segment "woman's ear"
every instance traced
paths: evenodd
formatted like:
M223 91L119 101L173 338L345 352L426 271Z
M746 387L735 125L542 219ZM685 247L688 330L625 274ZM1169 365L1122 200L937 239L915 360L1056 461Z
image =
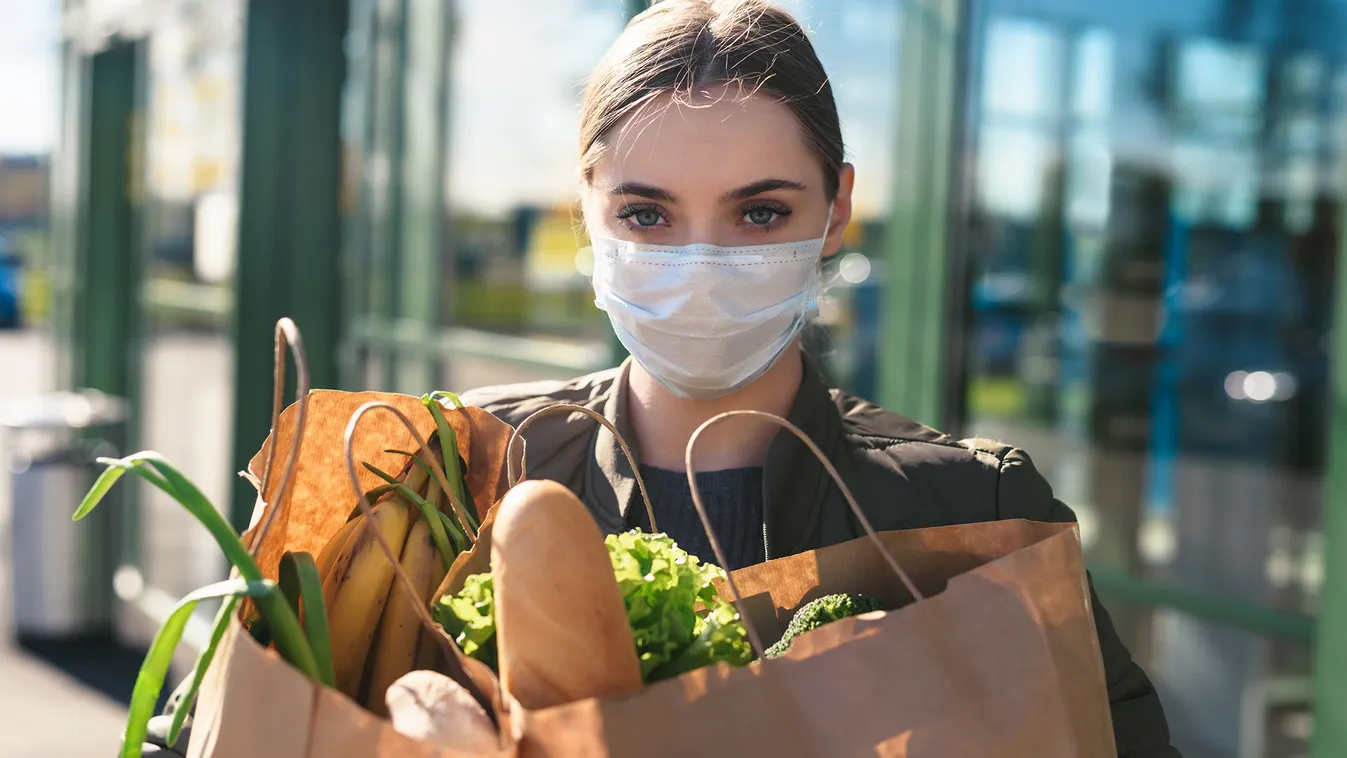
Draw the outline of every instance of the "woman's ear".
M827 236L825 240L823 256L828 257L834 255L841 249L844 232L851 219L852 211L852 196L855 178L854 166L849 163L843 163L839 170L839 183L837 195L832 205L832 209Z

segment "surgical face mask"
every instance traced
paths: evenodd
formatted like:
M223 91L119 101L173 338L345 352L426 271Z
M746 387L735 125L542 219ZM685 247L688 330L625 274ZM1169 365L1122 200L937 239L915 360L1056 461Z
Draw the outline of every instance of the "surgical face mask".
M645 370L676 396L700 399L716 398L738 391L764 374L785 352L818 308L820 262L827 234L826 224L823 237L805 241L744 247L723 247L707 244L661 246L593 236L595 304L607 313L620 342Z

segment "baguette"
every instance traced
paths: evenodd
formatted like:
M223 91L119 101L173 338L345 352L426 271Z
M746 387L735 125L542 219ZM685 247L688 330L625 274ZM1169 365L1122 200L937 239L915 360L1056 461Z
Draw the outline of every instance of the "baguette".
M603 537L585 506L563 485L548 481L526 481L511 489L500 504L491 541L500 678L503 688L527 709L537 710L588 698L625 694L642 688L641 670L626 610Z

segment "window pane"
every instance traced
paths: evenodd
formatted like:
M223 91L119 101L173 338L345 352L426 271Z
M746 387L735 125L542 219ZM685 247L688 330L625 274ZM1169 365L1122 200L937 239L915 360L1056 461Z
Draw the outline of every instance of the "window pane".
M902 4L881 0L851 0L823 3L800 0L781 0L778 4L792 12L807 29L821 61L830 78L841 121L847 159L856 167L852 220L845 231L842 251L824 264L823 279L828 286L820 305L818 327L805 335L806 349L822 363L834 383L863 396L876 396L877 351L880 347L879 299L884 277L880 262L883 258L896 167L893 160L898 113L899 41Z
M1061 38L1056 31L1038 22L1003 19L993 21L987 32L984 52L986 59L982 88L983 104L988 113L1004 116L1050 119L1059 118L1062 112L1061 100L1065 56ZM1098 65L1098 58L1089 61Z
M972 180L962 254L968 257L967 425L963 433L1002 439L1028 450L1060 498L1076 511L1090 560L1144 577L1288 611L1313 613L1322 584L1322 525L1330 332L1344 175L1326 173L1342 163L1343 51L1346 27L1296 38L1322 42L1272 48L1246 37L1237 43L1212 26L1209 3L1132 6L1049 0L983 0L983 23L972 30L980 61L969 91L977 100ZM1263 696L1308 673L1311 652L1166 612L1132 610L1120 627L1162 690L1178 744L1187 756L1297 756L1305 752L1306 708ZM1066 81L1069 91L1021 108L1010 103L1011 71L1024 91L1054 92L1042 82ZM1002 51L1031 39L1041 50L1016 57ZM1279 14L1280 22L1292 26L1309 21ZM1253 20L1232 10L1235 25Z
M228 508L235 473L232 469L233 388L235 352L230 332L236 252L241 115L244 4L235 0L179 3L159 19L148 41L144 222L148 260L142 293L146 330L139 389L143 404L139 448L158 450L179 466L217 507ZM222 577L226 565L209 535L173 500L152 487L140 487L143 566L147 584L177 596ZM184 425L182 408L193 408L193 423Z
M456 2L451 69L448 190L452 234L445 260L444 324L591 347L605 343L609 330L605 316L594 307L589 281L579 265L587 243L577 202L579 105L585 78L622 27L621 3L568 0L531 6L525 14L509 4ZM459 362L465 373L453 376L453 387L468 387L486 381L521 380L538 375L538 371L505 364L469 371L481 358Z

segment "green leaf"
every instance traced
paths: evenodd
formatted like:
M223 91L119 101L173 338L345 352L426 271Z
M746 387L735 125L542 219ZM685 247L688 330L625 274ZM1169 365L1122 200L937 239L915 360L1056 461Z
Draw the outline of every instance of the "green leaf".
M133 455L125 459L97 458L97 462L103 464L107 467L84 497L72 518L73 521L79 521L86 517L102 500L121 477L134 466L140 466L144 462ZM158 475L142 469L137 473L168 493L175 499L180 499L174 489Z
M467 549L465 545L461 545L461 533L456 533L455 545L458 549L450 546L438 509L421 497L416 492L394 477L369 463L364 463L366 468L389 483L392 488L409 503L418 508L428 524L434 541L447 571L457 553Z
M177 742L182 729L195 701L202 683L239 603L239 596L235 595L225 599L217 613L208 645L200 652L191 673L179 685L171 696L165 712L171 712L174 716L165 740L170 748Z
M285 552L280 562L278 577L280 586L288 601L298 614L299 607L304 609L303 626L306 638L316 661L320 683L329 687L334 686L334 674L330 634L323 595L322 580L312 554L305 552Z
M459 464L460 460L456 434L443 412L443 408L438 401L426 396L421 399L434 418L437 427L445 473L455 501L464 508L465 513L460 514L457 508L452 509L456 518L463 518L469 523L463 524L463 530L476 536L477 526L474 515L466 513L466 498L463 480L463 469Z
M455 595L442 598L433 610L434 618L456 642L465 655L485 663L494 670L498 668L495 634L493 577L490 573L468 576L462 590Z
M469 548L465 537L453 520L446 514L439 511L435 511L443 528L448 534L452 540L457 553L466 552ZM432 524L432 531L434 527Z
M472 533L476 533L478 529L478 524L473 514L475 510L471 503L471 496L462 485L462 477L456 474L466 468L461 456L457 456L457 466L445 466L446 475L451 484L455 484L463 492L461 502L464 507ZM436 474L430 464L418 455L405 451L388 449L383 452L407 456L432 479L436 479ZM457 450L457 442L452 429L449 429L453 449ZM455 518L459 517L457 510L451 507L449 510L453 513Z
M249 633L258 645L265 648L271 646L274 641L271 634L269 626L265 618L258 614L252 624L247 625Z
M742 666L752 660L752 651L745 628L734 607L720 599L716 583L725 573L715 566L703 563L677 546L668 536L631 532L608 536L605 542L623 598L645 682L666 679L720 661ZM435 607L435 618L469 656L496 665L493 586L490 573L468 577L461 593L444 597Z
M234 528L197 488L181 475L169 461L157 452L145 451L120 459L98 459L113 468L132 473L150 482L176 500L196 518L214 538L231 563L245 580L260 580L262 575ZM106 470L86 497L86 503L94 497L93 504L86 507L83 503L76 515L80 518L93 508L120 474L113 478ZM100 485L106 478L111 480L100 491ZM147 465L152 467L153 471L145 469Z
M136 679L131 699L121 753L122 758L139 758L148 730L148 723L163 687L165 677L188 620L198 604L204 600L245 596L261 599L276 593L276 584L268 580L252 581L240 578L217 583L198 589L182 599L156 634Z
M99 459L110 466L128 471L150 482L174 498L206 528L245 581L261 581L263 577L260 570L233 527L205 496L162 455L153 451L145 451L120 459ZM316 663L300 629L296 615L286 606L283 596L259 598L258 608L267 618L278 649L284 658L310 678L318 679Z
M411 459L411 462L424 471L430 479L435 479L436 475L434 469L422 458L417 454L405 451L393 449L387 449L383 452L405 456Z
M384 484L369 491L364 495L371 506L386 494L394 491L393 485ZM358 502L357 504L349 515L346 521L348 523L362 514L362 510Z
M455 408L460 409L465 407L458 395L452 392L441 390L430 393L427 397L436 402L442 398L447 398Z
M467 513L469 522L474 534L480 532L480 525L477 516L478 512L471 490L465 487L463 504ZM460 464L462 469L466 471L466 463L460 456Z

